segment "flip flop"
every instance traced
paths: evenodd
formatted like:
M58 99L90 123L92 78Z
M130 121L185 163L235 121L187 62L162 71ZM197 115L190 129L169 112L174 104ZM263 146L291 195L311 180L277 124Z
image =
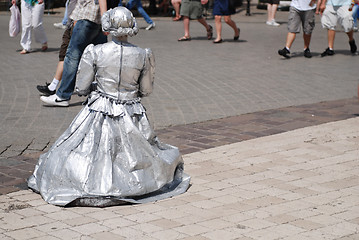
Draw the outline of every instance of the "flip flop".
M22 54L28 54L30 52L24 49L19 53Z
M175 21L180 21L182 17L183 16L178 16L180 17L176 17L171 20Z
M184 36L179 39L177 40L180 41L190 41L191 39L191 37L188 37Z
M42 46L41 51L45 51L49 48L48 47L47 43L46 43L42 44Z

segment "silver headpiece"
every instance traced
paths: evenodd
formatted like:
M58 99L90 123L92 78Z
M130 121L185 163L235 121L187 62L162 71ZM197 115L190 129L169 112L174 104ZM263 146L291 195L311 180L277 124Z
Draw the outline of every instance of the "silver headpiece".
M136 35L139 31L136 19L135 18L131 12L127 8L123 7L116 7L116 8L108 10L108 11L104 13L101 19L102 23L102 28L104 32L108 32L112 35L116 37L125 36L125 35L132 36Z

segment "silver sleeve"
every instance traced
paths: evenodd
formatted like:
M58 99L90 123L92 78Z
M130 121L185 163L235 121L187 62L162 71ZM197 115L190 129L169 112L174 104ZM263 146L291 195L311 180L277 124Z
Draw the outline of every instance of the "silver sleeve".
M154 80L155 68L155 61L154 56L152 50L147 48L146 50L145 65L140 77L139 82L139 91L141 96L147 96L152 93L153 89Z

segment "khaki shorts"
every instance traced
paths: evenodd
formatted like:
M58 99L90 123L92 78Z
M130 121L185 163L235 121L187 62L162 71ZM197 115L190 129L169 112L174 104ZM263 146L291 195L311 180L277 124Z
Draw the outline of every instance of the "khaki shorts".
M300 33L301 27L302 25L303 31L305 34L310 35L312 32L315 26L315 9L305 11L301 11L293 7L290 7L290 10L288 20L288 31L292 33Z
M353 20L352 13L353 12L349 11L349 6L336 6L326 5L326 7L324 11L322 16L321 21L323 28L324 28L332 30L336 30L337 23L338 23L343 27L345 32L350 32L353 28Z
M182 0L180 11L180 15L183 16L189 17L191 19L198 19L202 18L203 8L201 3L200 0Z

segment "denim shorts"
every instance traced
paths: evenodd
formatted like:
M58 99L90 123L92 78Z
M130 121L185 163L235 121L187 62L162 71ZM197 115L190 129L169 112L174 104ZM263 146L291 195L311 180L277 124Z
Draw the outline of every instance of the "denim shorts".
M301 11L293 7L290 7L290 10L288 20L288 31L292 33L300 33L301 27L303 28L303 32L309 36L312 32L315 26L315 9L305 11Z

